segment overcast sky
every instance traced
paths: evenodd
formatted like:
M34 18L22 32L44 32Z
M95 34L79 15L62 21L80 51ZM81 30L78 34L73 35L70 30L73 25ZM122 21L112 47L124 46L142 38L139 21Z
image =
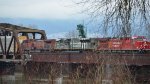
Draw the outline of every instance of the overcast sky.
M42 29L46 31L47 35L50 38L64 35L65 33L76 29L76 25L87 21L86 17L86 14L80 13L82 11L83 7L78 6L73 3L73 0L0 0L0 22L4 22L8 23L17 24L15 25L21 24L26 26L31 25L35 25L40 29Z
M26 18L43 19L76 19L76 17L81 17L81 14L78 14L81 9L80 7L76 6L75 5L72 0L0 0L0 11L1 11L0 15L1 17L18 18Z

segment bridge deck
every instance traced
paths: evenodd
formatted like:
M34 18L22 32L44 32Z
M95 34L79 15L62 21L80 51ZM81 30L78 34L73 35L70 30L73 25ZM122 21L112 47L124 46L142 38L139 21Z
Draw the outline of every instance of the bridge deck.
M139 53L100 53L91 51L77 52L79 51L75 52L76 51L70 52L62 52L64 51L60 52L61 51L57 52L32 52L31 55L31 61L40 62L52 62L69 63L102 63L102 62L114 64L119 64L136 65L150 65L150 53L141 54Z

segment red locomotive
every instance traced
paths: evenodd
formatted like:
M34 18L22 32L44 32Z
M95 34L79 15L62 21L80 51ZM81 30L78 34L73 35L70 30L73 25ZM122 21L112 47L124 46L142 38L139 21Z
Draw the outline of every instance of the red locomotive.
M104 50L102 49L109 50L135 50L146 49L150 49L150 42L146 41L146 38L143 36L138 36L134 37L130 37L118 38L110 38L103 40L103 37L102 39L98 39L99 41L98 40L99 44L98 42L99 45L97 50Z

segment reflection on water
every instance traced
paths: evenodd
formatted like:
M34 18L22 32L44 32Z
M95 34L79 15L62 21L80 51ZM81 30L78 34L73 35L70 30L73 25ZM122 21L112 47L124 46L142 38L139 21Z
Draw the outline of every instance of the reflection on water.
M23 73L16 73L13 75L1 75L0 78L0 84L28 84L28 82L26 82L24 77ZM31 81L35 81L33 82L31 83L33 84L52 84L48 82L50 81L47 79L34 79ZM62 84L63 78L62 77L60 78L56 78L54 82L53 80L53 84Z
M10 64L6 64L0 63L0 84L132 84L131 82L134 82L134 83L133 84L138 84L134 81L131 80L131 79L134 75L133 76L127 73L130 73L129 71L127 72L125 68L124 70L124 67L118 66L99 66L97 65L95 66L91 64L89 65L78 64L80 65L75 64L71 64L70 66L65 64L63 65L64 64L45 63L36 64L32 63L28 63L28 65L24 66L14 64L8 65ZM150 75L148 75L147 74L149 73L150 74L149 69L150 71L150 66L143 66L140 70L140 66L138 67L137 65L136 69L134 69L133 68L133 67L128 68L129 69L134 70L136 70L131 72L132 73L136 75L136 77L138 77L142 76L142 79L144 75L146 75L147 75L146 79L150 79ZM140 75L141 72L142 74L144 70L145 73L146 74L142 75ZM148 81L146 84L150 84ZM145 70L146 68L147 72ZM140 81L139 78L138 80ZM141 84L143 83L138 83ZM111 77L112 75L112 79ZM145 80L144 83L145 84Z
M64 77L59 77L61 78L56 78L57 82L56 80L56 84L62 84L63 78Z
M1 75L0 80L0 84L26 84L24 80L23 75L22 73L16 73L13 75Z
M30 78L26 80L25 76L26 76L26 73L24 73L23 67L19 65L19 66L15 66L15 68L14 68L15 70L10 70L10 68L12 69L12 67L5 67L5 68L4 67L3 68L2 67L0 72L0 84L62 84L62 80L63 78L61 77L60 78L56 78L54 81L51 81L48 78L38 78L38 77L34 77L34 78L32 78L32 80L30 80ZM10 70L9 73L8 70ZM10 71L13 71L13 72L10 72Z
M0 83L3 84L15 84L15 76L13 75L4 75L2 76L1 76L0 80L2 81Z
M43 68L41 71L38 65L36 68L32 67L29 67L28 70L30 71L24 71L26 70L25 67L24 67L20 65L16 65L12 67L11 67L12 65L8 67L5 67L1 68L0 80L0 84L73 84L71 83L78 84L85 84L85 80L86 81L88 81L84 79L80 79L77 77L73 78L69 78L67 74L63 75L62 76L62 72L60 70L61 67L59 67L56 71L53 67L57 65L52 66L48 66L48 69L45 65L45 67L42 65L42 69L43 67L45 68L45 72ZM88 82L90 83L86 83L87 84L92 84L92 82ZM56 76L56 74L59 74L59 76ZM36 70L40 70L40 71L36 71ZM28 65L31 66L31 64ZM50 65L52 65L51 63ZM67 69L66 67L65 69ZM13 68L14 67L16 68ZM11 71L8 71L9 70Z
M70 68L65 68L69 66L67 65L61 66L63 65L49 64L41 63L40 65L36 64L37 65L31 64L27 64L28 68L26 68L20 65L15 65L14 67L16 68L11 67L11 66L3 68L2 70L3 74L0 75L0 84L90 84L94 83L94 82L96 78L92 78L92 75L89 74L87 77L88 78L82 78L83 77L85 76L83 74L79 74L81 73L79 72L87 74L86 73L84 70L85 70L89 72L87 69L88 68L84 69L82 68L84 67L80 67L74 72L78 72L70 75L71 76L67 76L69 75L67 74L69 70L68 69ZM71 70L74 71L73 68L77 68L77 65L73 65ZM99 82L99 80L95 81L97 82ZM82 70L79 69L81 68ZM92 69L91 67L90 70ZM7 71L10 70L9 72ZM10 72L11 70L11 74ZM81 76L81 78L79 77ZM100 83L96 83L98 84ZM104 82L103 84L105 84ZM94 68L93 69L94 71ZM5 72L6 71L8 72Z

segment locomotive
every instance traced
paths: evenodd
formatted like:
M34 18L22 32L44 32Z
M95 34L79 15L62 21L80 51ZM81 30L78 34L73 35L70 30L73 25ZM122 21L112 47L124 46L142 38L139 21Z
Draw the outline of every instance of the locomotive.
M114 38L73 38L67 39L69 38L62 38L58 40L54 39L41 40L29 39L25 40L20 44L23 46L23 50L27 50L32 51L30 50L45 51L54 51L61 50L61 51L65 50L69 50L73 51L78 50L88 50L101 51L105 50L106 51L137 51L142 51L150 50L150 42L143 36L133 36L135 37L130 37Z

